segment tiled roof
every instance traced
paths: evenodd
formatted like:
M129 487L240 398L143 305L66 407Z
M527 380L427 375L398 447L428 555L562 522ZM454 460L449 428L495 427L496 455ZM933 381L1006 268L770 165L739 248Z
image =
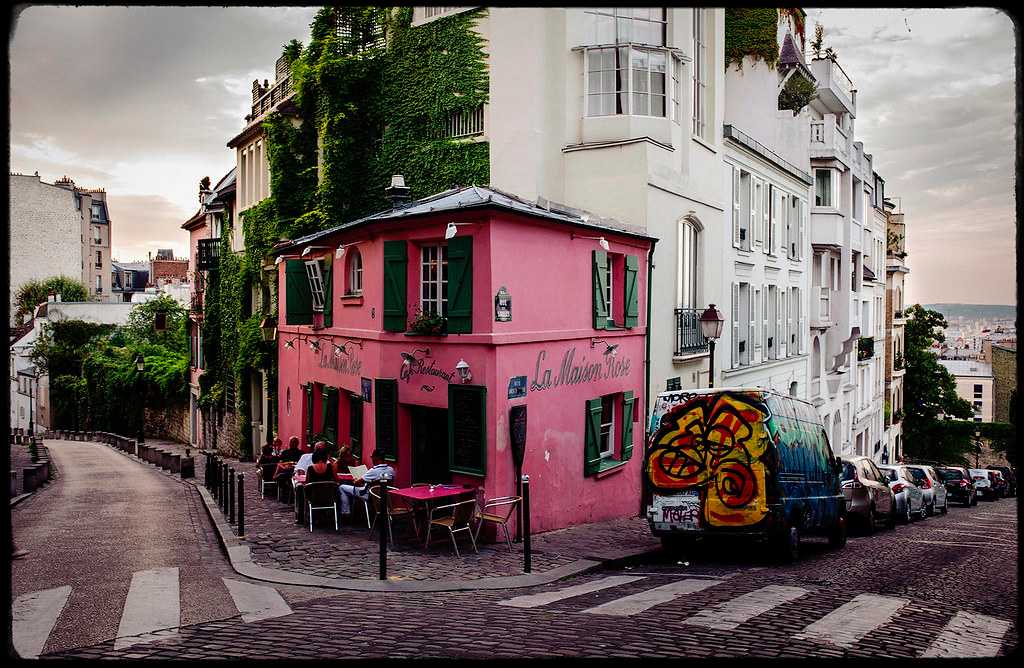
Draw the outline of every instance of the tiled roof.
M523 214L547 219L599 231L603 230L648 239L656 239L639 228L627 225L611 219L597 217L583 211L549 202L541 198L536 202L530 202L492 187L470 186L446 191L418 200L400 208L386 210L297 239L272 251L275 255L295 247L311 243L343 230L375 222L403 219L446 211L462 210L492 206Z

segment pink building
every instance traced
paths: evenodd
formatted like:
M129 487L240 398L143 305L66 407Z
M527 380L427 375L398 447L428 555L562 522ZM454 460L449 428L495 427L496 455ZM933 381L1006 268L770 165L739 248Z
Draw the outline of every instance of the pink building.
M384 451L396 470L396 484L450 482L482 485L488 498L516 493L516 476L510 425L510 409L525 405L527 414L522 472L530 475L532 527L536 532L639 513L645 406L648 262L655 240L639 231L575 211L552 211L489 188L473 187L445 192L293 241L274 250L279 262L279 435L350 443L365 463L375 449Z

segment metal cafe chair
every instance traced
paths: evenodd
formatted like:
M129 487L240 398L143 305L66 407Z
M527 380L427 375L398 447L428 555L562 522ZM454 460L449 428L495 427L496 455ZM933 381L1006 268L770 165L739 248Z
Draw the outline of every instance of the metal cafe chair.
M256 470L259 480L259 487L261 499L265 498L265 488L272 485L277 493L277 481L272 477L278 464L274 463L266 463L268 464L257 465Z
M431 531L435 526L442 527L448 530L457 557L460 556L455 534L464 531L469 535L475 553L478 553L473 532L470 524L477 508L477 503L475 498L455 503L435 507L431 509L426 532L427 534L424 549L428 550L431 537Z
M385 513L390 544L394 544L392 526L394 519L409 519L412 523L415 533L419 536L418 524L416 520L414 507L405 500L389 493L387 501L387 508ZM371 532L377 521L381 516L381 508L380 487L376 485L369 489L369 496L376 514L370 528Z
M304 484L304 497L309 513L309 520L310 532L313 532L313 510L332 510L334 515L335 530L339 531L337 504L337 485L330 481L324 481Z
M522 496L507 496L503 497L497 497L486 501L476 514L477 524L474 539L478 538L480 530L485 522L491 522L502 527L509 550L512 553L511 540L508 525L509 520L522 500Z

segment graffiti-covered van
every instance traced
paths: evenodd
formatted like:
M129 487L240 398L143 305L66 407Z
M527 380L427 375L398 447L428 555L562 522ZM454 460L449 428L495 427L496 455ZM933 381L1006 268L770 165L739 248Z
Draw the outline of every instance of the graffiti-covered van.
M826 534L834 545L844 545L846 534L845 502L840 487L840 469L814 407L805 401L760 388L718 388L659 394L654 405L649 431L652 435L645 454L645 472L650 494L647 516L653 533L672 546L676 537L722 534L743 534L777 540L782 551L795 558L801 534Z

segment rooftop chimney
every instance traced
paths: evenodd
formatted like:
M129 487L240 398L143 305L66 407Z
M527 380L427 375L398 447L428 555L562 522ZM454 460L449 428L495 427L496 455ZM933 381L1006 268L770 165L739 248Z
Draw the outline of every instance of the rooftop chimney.
M385 196L392 201L393 210L401 207L401 205L407 203L411 200L410 193L410 188L407 187L403 175L393 175L390 186L385 189Z

